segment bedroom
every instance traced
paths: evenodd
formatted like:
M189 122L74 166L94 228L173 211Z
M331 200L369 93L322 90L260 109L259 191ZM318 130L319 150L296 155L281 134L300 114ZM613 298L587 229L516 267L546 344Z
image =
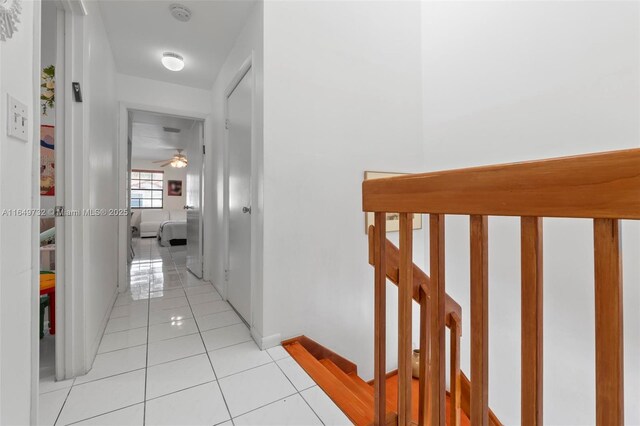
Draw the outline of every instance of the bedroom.
M193 119L136 110L130 113L130 141L131 145L130 176L131 238L155 238L162 247L187 245L187 213L194 203L188 195L190 186L194 186L189 174L201 174L195 169L200 161L189 162L195 156L202 156L192 147L200 145L201 121Z

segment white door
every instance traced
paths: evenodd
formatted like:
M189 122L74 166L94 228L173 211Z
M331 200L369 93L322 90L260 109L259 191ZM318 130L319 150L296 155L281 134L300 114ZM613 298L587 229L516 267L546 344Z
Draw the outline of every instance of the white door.
M188 161L186 183L187 234L187 254L186 265L188 269L199 278L202 278L203 272L203 244L202 231L203 227L202 218L202 182L204 158L203 137L203 123L199 122L194 127L194 132L188 145L186 152Z
M229 176L228 180L229 190L228 208L229 228L228 300L241 316L250 324L251 300L251 168L252 72L250 68L229 96L227 102L227 122L229 162Z

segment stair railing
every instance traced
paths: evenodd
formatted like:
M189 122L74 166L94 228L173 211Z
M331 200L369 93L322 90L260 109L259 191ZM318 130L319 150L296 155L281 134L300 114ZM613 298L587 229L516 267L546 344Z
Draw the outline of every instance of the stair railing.
M623 376L622 272L619 223L621 219L640 220L640 148L580 156L403 176L363 182L363 211L375 213L375 226L369 232L373 241L373 254L369 256L375 267L375 353L374 359L375 425L386 424L385 401L386 280L389 276L385 227L387 212L398 212L400 216L400 238L397 276L399 292L398 397L398 425L408 425L411 421L411 303L414 293L414 269L412 261L412 214L428 214L430 234L430 279L428 285L420 288L420 364L419 425L445 425L445 326L449 323L459 330L460 316L448 309L445 288L445 214L470 215L470 293L471 323L470 338L471 360L470 420L472 425L488 426L490 419L488 400L488 216L515 216L521 218L521 362L521 424L526 425L543 425L543 345L542 217L589 218L594 222L595 294L595 316L596 424L601 425L624 425ZM451 397L459 390L459 363L453 363ZM459 355L459 340L455 340L455 350Z
M450 425L459 425L462 404L461 381L464 380L460 368L460 341L462 334L462 310L459 304L446 294L445 309L445 324L450 330L450 393L451 397L450 410ZM412 263L410 275L403 284L403 289L410 287L411 298L420 305L420 317L425 324L420 330L428 335L429 313L429 276L416 265ZM399 406L398 413L411 413L411 393L406 391L411 387L412 359L408 361L405 356L398 368L399 388L405 391L398 393ZM419 405L419 418L426 417L428 394L428 377L429 373L428 362L422 359L428 359L429 350L428 345L429 340L426 335L420 337L421 372L420 370L419 399L426 402ZM400 250L385 237L384 257L386 261L384 267L386 278L393 283L400 286ZM404 306L404 309L399 311L399 315L402 319L399 323L399 351L406 355L407 347L411 345L411 309ZM376 263L375 255L376 251L375 234L376 227L371 225L368 232L369 240L369 263L375 267ZM399 422L411 420L408 418L388 415L396 413L387 413L387 423L393 423L396 417ZM376 389L377 401L386 401L386 394L379 395ZM384 315L376 316L380 320L384 320ZM408 298L405 291L403 295L404 299ZM381 408L376 404L376 412ZM380 337L380 343L386 340ZM383 332L387 330L382 326ZM387 391L385 386L383 393Z

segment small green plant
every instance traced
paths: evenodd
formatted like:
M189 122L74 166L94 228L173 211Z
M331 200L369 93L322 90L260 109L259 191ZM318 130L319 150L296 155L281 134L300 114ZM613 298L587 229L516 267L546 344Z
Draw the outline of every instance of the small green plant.
M48 110L54 108L55 104L55 65L50 65L42 70L41 77L41 100L42 114L47 115Z

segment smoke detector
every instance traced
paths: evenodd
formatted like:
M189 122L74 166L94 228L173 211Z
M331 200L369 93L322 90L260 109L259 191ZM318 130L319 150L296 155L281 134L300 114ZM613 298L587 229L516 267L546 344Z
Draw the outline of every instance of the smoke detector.
M188 22L191 18L192 13L190 9L185 6L178 4L171 4L169 8L172 16L179 21L184 22Z

